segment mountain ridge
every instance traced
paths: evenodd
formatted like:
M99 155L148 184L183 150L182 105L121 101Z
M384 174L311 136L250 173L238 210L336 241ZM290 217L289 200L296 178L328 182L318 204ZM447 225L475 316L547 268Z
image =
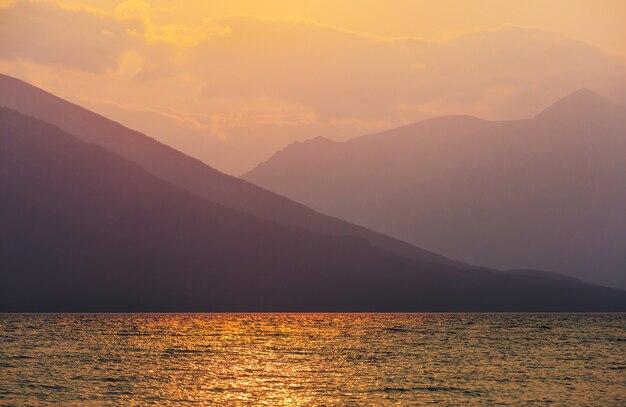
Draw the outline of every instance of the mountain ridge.
M145 135L67 101L18 79L0 73L0 106L4 106L50 123L73 135L86 141L95 143L140 165L151 173L211 201L225 205L277 223L300 227L320 233L342 236L347 235L362 237L376 245L415 260L458 265L462 264L442 255L430 252L401 241L333 217L318 213L299 203L257 186L244 180L224 174L194 158L186 155Z
M581 90L554 103L533 118L507 121L487 121L466 116L454 116L432 119L328 145L321 151L306 148L305 142L298 149L286 148L248 173L243 178L324 212L358 223L414 244L471 264L482 264L495 269L513 269L528 268L555 271L589 281L626 288L626 260L619 246L621 226L626 230L626 221L618 206L625 205L624 188L626 153L626 110L587 90Z
M423 262L419 267L401 256L382 250L359 238L329 236L271 222L209 201L152 175L140 166L94 144L88 144L52 125L6 108L0 108L0 192L0 263L0 309L5 312L166 311L403 311L626 310L626 292L573 281L514 275Z

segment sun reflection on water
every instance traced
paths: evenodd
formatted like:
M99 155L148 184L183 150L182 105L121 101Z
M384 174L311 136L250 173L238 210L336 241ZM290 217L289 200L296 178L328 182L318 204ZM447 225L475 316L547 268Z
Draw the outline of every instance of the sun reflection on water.
M553 401L569 404L616 405L616 401L626 401L624 373L626 366L626 316L618 315L354 314L234 314L86 315L0 315L2 348L0 355L0 401L18 405L62 402L67 404L194 405L350 405L399 403L416 404L532 403Z

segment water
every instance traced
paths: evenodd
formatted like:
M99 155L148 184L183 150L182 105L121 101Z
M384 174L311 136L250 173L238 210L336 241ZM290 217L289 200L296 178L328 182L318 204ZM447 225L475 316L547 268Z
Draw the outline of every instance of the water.
M0 405L182 405L275 405L496 404L536 404L617 406L626 404L626 314L206 314L188 315L176 314L94 315L84 314L4 315L0 315Z

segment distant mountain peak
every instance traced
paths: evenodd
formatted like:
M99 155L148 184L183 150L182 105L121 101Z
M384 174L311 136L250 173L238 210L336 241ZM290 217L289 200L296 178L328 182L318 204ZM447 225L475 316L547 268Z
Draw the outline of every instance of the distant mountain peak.
M323 148L336 142L326 137L318 136L310 139L296 141L287 145L287 146L278 152L279 153L289 150L292 151L294 150L299 151L302 149L317 148Z
M556 118L575 117L581 114L593 114L604 111L611 111L615 109L615 105L598 94L586 88L582 88L558 100L540 113L537 118L555 117Z
M315 144L329 144L334 143L334 141L326 137L322 136L318 136L311 139L305 141L306 143Z
M609 104L611 103L595 92L587 88L582 88L562 98L554 103L553 106L562 104L573 105L578 105L583 104L587 105L596 104Z

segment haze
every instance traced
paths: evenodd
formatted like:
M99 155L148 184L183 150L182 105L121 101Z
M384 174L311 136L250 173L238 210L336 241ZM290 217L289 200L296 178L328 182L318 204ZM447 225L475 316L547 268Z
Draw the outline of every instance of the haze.
M436 116L461 113L493 120L531 117L559 98L584 86L621 105L626 102L626 28L622 22L626 7L623 1L571 1L483 2L439 1L331 2L279 1L269 2L185 2L185 8L159 2L128 1L123 2L91 1L82 2L6 1L0 3L0 70L102 114L198 158L221 171L240 176L289 143L318 136L343 140Z

